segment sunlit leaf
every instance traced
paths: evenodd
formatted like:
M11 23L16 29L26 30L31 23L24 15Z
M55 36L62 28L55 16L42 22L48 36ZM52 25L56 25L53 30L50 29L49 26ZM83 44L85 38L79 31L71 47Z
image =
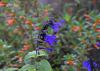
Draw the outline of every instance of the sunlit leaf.
M36 58L40 56L47 56L47 53L45 51L39 50L39 52L34 51L30 52L26 55L24 60L26 64L31 58Z
M36 71L36 68L32 65L27 64L23 66L19 71Z
M38 63L39 65L39 69L38 67L39 70L37 71L53 71L51 67L51 66L47 60L42 60Z
M71 18L71 16L67 14L65 14L64 17L65 20L69 22Z

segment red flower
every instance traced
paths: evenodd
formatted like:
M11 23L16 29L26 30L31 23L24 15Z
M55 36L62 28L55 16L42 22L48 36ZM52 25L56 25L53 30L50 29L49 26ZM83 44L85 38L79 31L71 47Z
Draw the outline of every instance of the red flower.
M72 29L72 31L76 32L80 30L82 28L79 26L73 26Z
M96 32L100 32L100 28L96 28Z

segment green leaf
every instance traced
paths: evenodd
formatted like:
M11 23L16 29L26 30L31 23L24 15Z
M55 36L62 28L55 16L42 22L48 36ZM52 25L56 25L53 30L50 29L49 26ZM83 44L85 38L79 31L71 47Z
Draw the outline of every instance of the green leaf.
M37 22L38 20L38 18L32 18L30 19L34 22Z
M68 69L68 71L75 71L74 67L70 66Z
M39 65L39 70L37 71L53 71L51 67L51 66L47 60L42 60L38 63Z
M4 43L0 38L0 45L3 45Z
M15 71L19 69L17 68L9 68L7 69L3 71Z
M45 17L45 20L48 21L49 19L49 17Z
M3 0L3 1L8 3L10 0Z
M48 30L48 34L53 34L53 31L49 26Z
M69 22L71 18L71 16L67 14L65 14L64 19Z
M27 64L23 66L19 71L36 71L36 68L32 65Z
M40 62L36 62L36 65L35 64L34 65L29 65L29 64L24 65L19 71L36 71L36 67L39 69L37 71L54 71L52 70L51 66L47 60L41 60ZM38 66L37 66L38 65Z
M36 52L36 51L29 52L25 57L24 61L26 62L24 63L28 63L29 62L31 58L36 58L40 56L47 56L47 53L44 51L40 50L38 55Z
M11 48L13 46L9 45L5 45L4 43L3 47L6 48Z
M75 21L75 25L79 26L80 25L82 24L78 21Z
M36 26L40 26L41 24L42 23L37 23Z
M0 13L0 16L4 16L4 14L2 13Z
M20 15L25 15L25 12L23 11L18 11L17 14Z

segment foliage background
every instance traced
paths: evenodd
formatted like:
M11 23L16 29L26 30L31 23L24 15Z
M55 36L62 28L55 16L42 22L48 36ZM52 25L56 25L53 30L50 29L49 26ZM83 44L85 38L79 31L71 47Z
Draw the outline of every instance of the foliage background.
M54 71L77 71L81 69L82 69L82 63L83 61L88 59L86 55L89 55L89 53L89 52L94 53L93 50L97 50L97 48L94 48L94 44L95 44L98 39L99 41L98 35L100 35L97 31L96 33L94 26L93 28L94 23L97 23L96 20L100 19L100 10L99 6L100 1L98 0L64 0L65 1L59 0L1 0L0 2L7 2L6 7L1 7L0 5L0 69L4 71L12 71L16 70L21 71L49 71L47 70ZM53 29L59 29L59 30L56 34L57 42L58 40L57 44L52 47L46 42L42 41L42 42L42 44L37 45L45 47L45 49L46 50L39 50L40 55L36 53L37 43L36 41L39 40L41 41L38 37L37 37L43 27L43 25L49 21L52 17L55 22L59 22L63 25L59 28L57 27ZM54 30L50 28L48 28L48 32L47 33L48 35L52 35ZM47 48L51 48L55 51L50 52L47 50L46 49ZM100 56L97 55L94 59L95 60L99 60L100 58L96 58ZM9 19L15 21L11 23L9 23ZM99 27L97 24L96 27ZM91 54L90 54L91 57L93 55ZM79 28L77 31L77 27ZM95 3L94 1L95 1L97 2ZM75 30L76 28L76 32Z

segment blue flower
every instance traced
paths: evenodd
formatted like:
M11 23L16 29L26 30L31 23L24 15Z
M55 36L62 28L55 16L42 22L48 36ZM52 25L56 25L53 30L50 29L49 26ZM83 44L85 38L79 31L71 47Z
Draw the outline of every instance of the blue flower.
M83 62L83 67L88 69L88 71L91 71L91 69L90 65L89 60Z
M60 19L61 24L62 23L63 23L67 22L63 19Z
M83 62L83 67L88 69L88 71L91 71L91 67L90 60L87 60ZM93 66L96 68L99 68L100 66L100 64L95 62L93 62Z
M46 41L50 46L54 46L56 42L57 42L56 37L55 35L46 35L45 39L45 43Z
M99 48L100 46L100 41L96 42L96 44Z
M58 32L59 31L62 24L60 23L62 22L56 22L50 27L52 28L54 32Z

